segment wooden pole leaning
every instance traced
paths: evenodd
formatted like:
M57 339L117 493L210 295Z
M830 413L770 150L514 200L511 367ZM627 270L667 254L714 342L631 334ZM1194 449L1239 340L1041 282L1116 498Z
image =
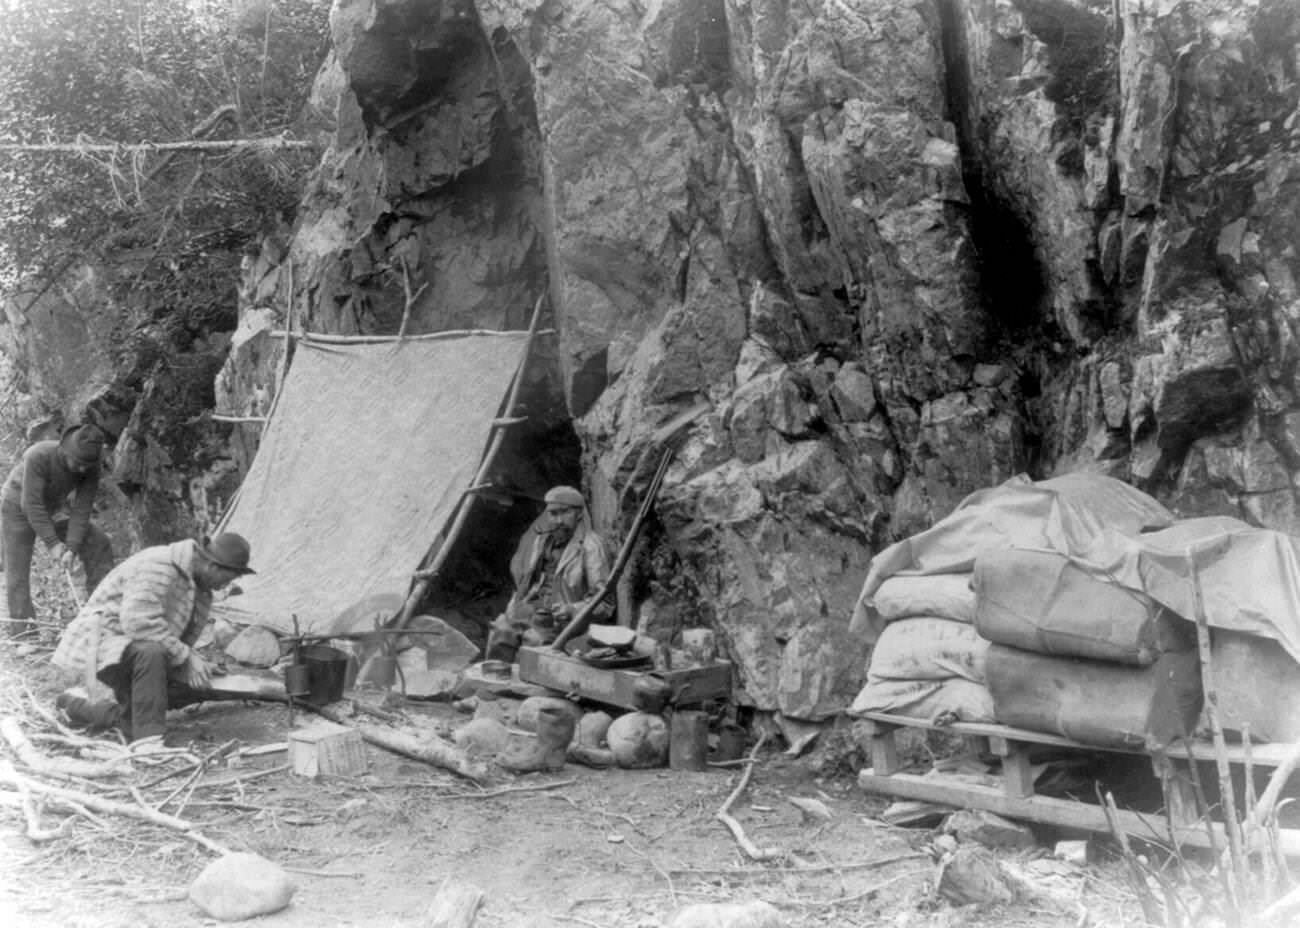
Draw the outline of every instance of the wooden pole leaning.
M387 626L391 628L402 629L409 623L420 602L427 593L432 580L444 563L455 540L464 526L478 491L482 489L491 468L504 442L504 427L524 421L526 417L517 417L515 413L527 365L537 336L545 294L541 294L537 299L530 322L523 354L513 380L502 416L493 422L493 431L487 449L475 474L459 501L453 521L440 543L435 542L436 552L426 552L425 561L432 555L432 562L416 572L413 584L400 610Z
M212 416L215 421L248 422L259 422L264 428L270 422L280 402L288 372L295 334L293 330L295 302L294 297L294 266L291 258L287 264L287 282L288 296L286 314L285 342L279 366L275 392L263 417L230 417ZM242 482L228 502L225 510L212 532L214 536L221 533L227 525L242 491Z

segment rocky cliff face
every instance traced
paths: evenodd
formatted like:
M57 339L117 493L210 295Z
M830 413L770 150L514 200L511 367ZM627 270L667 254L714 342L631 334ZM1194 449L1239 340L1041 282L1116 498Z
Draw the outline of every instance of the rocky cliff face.
M651 629L710 623L738 663L744 698L791 718L819 720L846 704L861 682L864 647L847 636L849 613L874 550L941 517L966 493L1024 471L1034 476L1098 469L1147 489L1184 514L1229 513L1282 530L1300 531L1294 477L1300 469L1300 398L1297 383L1300 15L1291 0L914 0L335 0L332 60L317 82L317 127L330 146L290 239L265 246L244 280L242 326L217 387L224 408L256 415L276 388L283 344L270 327L363 334L525 326L539 297L557 333L542 357L558 374L600 523L618 538L653 428L688 407L707 401L674 460L625 604Z

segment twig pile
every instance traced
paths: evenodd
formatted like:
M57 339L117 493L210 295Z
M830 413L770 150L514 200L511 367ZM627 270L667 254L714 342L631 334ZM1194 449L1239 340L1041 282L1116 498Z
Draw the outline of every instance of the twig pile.
M94 846L105 839L166 845L174 840L166 834L177 834L213 854L226 854L230 849L201 830L201 824L184 817L198 791L216 785L229 789L264 772L251 770L236 779L225 778L214 784L203 777L238 754L238 742L230 741L202 754L186 749L165 749L144 753L108 736L90 737L67 726L23 684L6 671L5 699L0 716L0 736L6 749L0 757L0 806L21 812L25 836L33 845L44 846L62 842L70 852L79 849L93 853Z

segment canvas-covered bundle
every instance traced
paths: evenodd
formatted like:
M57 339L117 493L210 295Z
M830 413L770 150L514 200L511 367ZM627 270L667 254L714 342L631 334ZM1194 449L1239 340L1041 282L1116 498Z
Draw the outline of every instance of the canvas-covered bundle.
M1022 545L1069 553L1085 549L1109 526L1133 533L1170 524L1173 516L1149 496L1112 478L1091 474L1071 474L1036 483L1021 475L998 486L971 494L948 516L925 531L893 544L874 558L852 619L852 632L874 643L866 684L851 707L850 713L883 712L928 720L995 721L994 702L986 684L984 664L989 643L974 626L979 610L978 594L971 584L978 557Z
M1203 702L1198 658L1195 651L1167 652L1147 667L1042 655L994 643L987 654L988 687L991 692L997 721L1006 725L1061 735L1087 744L1118 748L1159 748L1193 732Z
M880 552L872 561L851 620L851 633L873 643L891 618L902 614L895 608L882 609L881 596L889 592L884 586L892 579L910 578L923 580L911 587L925 595L924 579L941 583L955 575L958 593L969 579L979 555L1012 547L1040 548L1074 555L1090 548L1103 533L1112 532L1124 537L1171 525L1175 517L1152 497L1121 481L1101 475L1080 472L1035 482L1020 474L998 486L974 492L961 501L952 513L926 530L899 541ZM917 609L912 614L938 614Z
M973 585L977 606L975 623L980 635L993 642L1043 654L1116 662L1136 666L1150 666L1165 652L1190 650L1196 646L1194 626L1140 591L1123 587L1074 558L1049 550L1013 548L985 553L976 560Z
M1300 741L1300 666L1281 644L1271 638L1223 629L1214 629L1212 656L1217 715L1222 728L1236 737L1257 741L1291 744Z

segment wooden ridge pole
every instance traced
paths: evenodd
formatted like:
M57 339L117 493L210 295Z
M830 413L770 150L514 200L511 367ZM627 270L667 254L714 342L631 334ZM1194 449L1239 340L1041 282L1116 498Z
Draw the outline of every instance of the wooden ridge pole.
M436 340L472 336L508 336L517 334L517 330L491 330L475 329L451 330L402 336L398 335L339 335L326 333L298 332L290 332L283 330L273 329L266 332L271 338L291 337L306 341L324 344L381 344L416 341ZM555 334L555 329L539 329L534 332L530 331L534 336L540 335Z
M538 298L531 318L523 353L508 395L502 417L494 422L493 433L479 467L469 486L461 496L452 524L445 534L431 563L426 567L416 571L413 585L401 609L388 626L394 628L404 628L413 616L415 610L427 592L432 579L442 567L453 543L463 527L476 496L476 492L481 489L503 443L505 435L504 428L495 424L502 419L515 422L522 421L514 415L533 344L538 333L542 307L546 296L544 292ZM426 552L426 560L430 552Z
M276 388L270 404L260 421L264 427L270 422L282 396L290 365L290 355L293 351L295 302L294 297L294 264L291 256L286 264L288 297L286 311L286 340L283 346L283 353L278 367ZM225 510L213 531L214 536L223 531L233 513L243 488L243 480L230 499ZM214 415L212 418L217 421L252 422L259 421L258 417L223 417Z

